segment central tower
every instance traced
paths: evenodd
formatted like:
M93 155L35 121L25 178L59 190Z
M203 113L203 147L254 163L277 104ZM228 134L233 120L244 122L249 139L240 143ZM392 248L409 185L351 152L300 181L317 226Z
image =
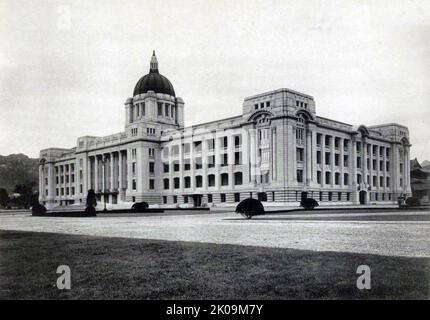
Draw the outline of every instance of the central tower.
M158 128L161 131L165 129L176 129L184 127L184 119L183 115L184 109L184 102L180 97L176 97L175 91L171 82L159 72L159 65L154 50L150 60L149 73L140 78L136 84L133 93L133 97L127 99L125 103L126 115L126 130L133 130L142 128L144 132L153 133L153 130Z

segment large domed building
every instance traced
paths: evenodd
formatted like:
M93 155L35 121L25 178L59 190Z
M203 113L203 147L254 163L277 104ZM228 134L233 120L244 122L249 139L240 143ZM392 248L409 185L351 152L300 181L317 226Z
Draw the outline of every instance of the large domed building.
M94 190L98 198L113 204L143 201L163 206L234 206L241 200L251 197L261 199L266 206L273 202L297 206L303 198L312 197L322 204L340 204L396 203L397 199L411 194L409 169L409 132L407 127L393 123L368 127L362 125L356 126L317 116L315 102L312 96L284 88L244 98L241 115L184 128L184 101L178 97L171 82L160 73L157 58L153 51L148 74L139 79L134 87L133 95L125 100L125 128L123 132L101 137L83 136L78 138L76 147L71 149L55 148L44 149L40 153L39 179L40 201L49 208L76 203L84 204L89 190Z

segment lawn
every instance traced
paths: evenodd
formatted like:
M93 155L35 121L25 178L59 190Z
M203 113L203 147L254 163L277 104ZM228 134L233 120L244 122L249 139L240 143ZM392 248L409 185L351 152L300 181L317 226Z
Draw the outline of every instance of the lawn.
M360 254L310 251L245 246L114 238L11 231L0 231L0 299L303 299L313 298L320 299L381 299L392 298L396 299L429 298L430 258L407 258ZM55 285L57 277L56 270L58 265L70 265L72 276L72 290L58 290ZM356 287L357 267L364 264L370 266L372 290L359 291Z

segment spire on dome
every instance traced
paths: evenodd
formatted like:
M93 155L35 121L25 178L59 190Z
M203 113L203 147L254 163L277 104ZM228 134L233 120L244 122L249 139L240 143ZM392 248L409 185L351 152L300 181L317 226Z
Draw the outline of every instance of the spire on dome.
M158 62L155 54L155 50L153 50L153 54L150 61L150 73L156 73L160 72L158 70Z

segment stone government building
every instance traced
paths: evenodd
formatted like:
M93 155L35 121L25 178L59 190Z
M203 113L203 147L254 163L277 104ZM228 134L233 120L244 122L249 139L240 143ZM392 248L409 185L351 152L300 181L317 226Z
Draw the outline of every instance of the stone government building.
M184 101L176 95L171 82L159 73L157 58L153 52L149 72L137 82L132 97L125 101L126 124L125 131L105 137L84 136L77 139L77 146L71 149L55 148L44 149L40 153L39 180L40 202L50 207L85 202L87 190L94 189L100 200L105 198L109 203L146 201L151 204L199 206L203 204L229 204L251 197L270 202L296 205L304 197L311 197L323 203L331 202L341 204L396 203L399 196L410 196L410 148L408 127L393 123L374 126L355 126L317 116L315 102L312 96L288 89L280 89L245 98L241 115L184 128Z

